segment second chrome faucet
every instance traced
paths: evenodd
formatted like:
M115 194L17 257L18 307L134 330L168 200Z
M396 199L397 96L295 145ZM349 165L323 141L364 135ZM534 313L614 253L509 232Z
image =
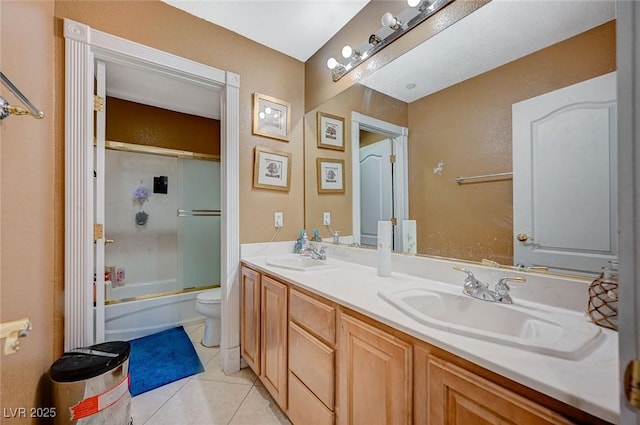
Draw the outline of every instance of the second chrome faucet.
M467 269L461 267L455 266L454 270L460 271L467 274L463 287L463 293L477 299L493 302L512 304L513 301L510 295L510 288L507 282L525 282L527 278L521 277L503 277L497 282L494 290L490 289L488 284L482 282L475 277L472 272Z

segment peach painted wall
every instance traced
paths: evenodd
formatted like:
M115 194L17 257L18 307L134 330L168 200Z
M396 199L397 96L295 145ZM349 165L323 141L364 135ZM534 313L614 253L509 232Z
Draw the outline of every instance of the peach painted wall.
M59 74L56 83L57 107L63 108L64 89L63 84L64 50L64 39L62 33L62 19L66 17L88 25L96 29L224 70L240 74L240 242L244 243L270 240L274 232L273 214L276 210L284 212L284 226L276 240L294 240L298 229L303 226L303 184L301 179L292 178L290 193L253 188L253 152L256 145L292 153L292 177L301 175L303 168L304 63L265 47L239 35L156 0L144 1L55 1L56 31L56 70ZM292 106L292 117L291 130L288 143L252 135L252 95L254 91L290 102ZM61 134L56 140L57 149L62 149L63 139Z
M213 119L177 112L111 97L107 97L106 104L106 140L167 148L220 156L220 120Z
M26 318L31 318L33 329L27 337L22 339L19 353L8 355L0 354L0 408L7 409L27 408L50 407L52 402L42 397L49 381L44 375L55 358L53 309L54 287L54 218L53 213L56 196L54 188L54 124L56 115L54 108L53 3L49 1L1 1L0 6L0 26L1 30L0 69L46 115L42 121L28 116L12 116L0 122L0 307L0 321L5 322ZM35 424L38 420L27 418L6 419L4 410L0 423L15 424ZM0 84L0 94L15 106L22 106L14 95Z
M416 101L409 105L409 196L410 218L418 221L418 253L474 260L489 259L510 265L513 260L513 229L512 180L507 180L460 185L454 181L457 175L476 175L512 171L511 134L511 104L616 70L615 40L615 22L612 21L577 36ZM440 160L444 161L444 172L440 175L432 173L433 169Z

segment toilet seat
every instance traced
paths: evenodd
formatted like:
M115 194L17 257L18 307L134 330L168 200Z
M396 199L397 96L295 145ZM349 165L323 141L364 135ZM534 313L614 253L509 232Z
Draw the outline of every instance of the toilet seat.
M197 295L197 302L204 304L219 304L221 299L221 293L220 295L221 288L213 288L215 289L205 291Z

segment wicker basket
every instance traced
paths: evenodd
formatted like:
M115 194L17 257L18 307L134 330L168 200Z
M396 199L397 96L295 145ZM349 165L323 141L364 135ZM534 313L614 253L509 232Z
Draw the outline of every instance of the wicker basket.
M589 300L587 313L594 324L608 328L618 330L618 282L605 280L604 272L599 277L592 282L589 287Z

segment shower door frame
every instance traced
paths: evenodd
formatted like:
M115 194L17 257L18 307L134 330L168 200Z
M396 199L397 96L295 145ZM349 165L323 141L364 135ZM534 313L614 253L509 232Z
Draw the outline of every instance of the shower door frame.
M95 60L125 64L162 73L174 78L206 86L218 91L221 101L221 245L221 278L222 336L220 345L222 369L228 374L240 370L239 335L239 295L238 272L240 256L239 227L239 75L221 70L93 29L87 25L64 18L65 53L65 293L65 350L95 343L93 307L94 239L94 192L93 184L94 68Z

